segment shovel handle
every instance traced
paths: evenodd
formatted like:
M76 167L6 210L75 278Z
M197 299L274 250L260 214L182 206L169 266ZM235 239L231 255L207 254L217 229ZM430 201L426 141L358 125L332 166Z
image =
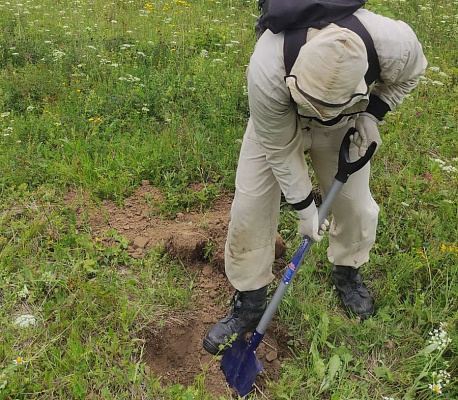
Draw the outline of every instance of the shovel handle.
M374 140L368 148L364 156L353 162L350 161L349 149L351 142L350 137L356 133L356 129L352 127L348 130L343 139L340 147L338 163L338 170L335 176L335 180L330 188L326 197L319 209L319 224L321 225L324 221L331 207L332 202L340 190L344 183L346 183L350 175L356 172L366 165L372 157L376 150L377 144Z
M359 170L370 160L372 156L375 152L377 147L377 142L373 141L368 148L364 156L353 162L350 161L349 149L351 141L350 137L358 131L353 127L348 130L343 139L339 152L338 171L335 177L339 182L346 183L350 175Z
M342 142L339 153L338 171L325 199L319 209L319 217L320 225L324 222L333 201L350 175L361 169L370 159L374 153L377 146L376 142L372 142L369 147L364 156L353 162L350 161L349 151L350 143L350 136L356 132L356 129L350 128L347 132ZM254 333L254 342L250 343L253 350L257 347L258 343L264 335L268 325L273 317L293 278L297 272L306 253L307 253L313 242L310 237L304 236L290 263L287 267L282 279L277 288L262 317Z

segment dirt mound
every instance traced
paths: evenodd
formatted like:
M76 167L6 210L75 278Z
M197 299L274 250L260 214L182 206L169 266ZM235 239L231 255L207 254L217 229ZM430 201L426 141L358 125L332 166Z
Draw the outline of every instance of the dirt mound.
M220 357L211 356L202 348L202 339L205 333L216 321L227 313L233 289L226 279L224 272L224 247L233 195L223 195L216 200L211 210L204 213L190 212L178 214L174 220L168 220L153 216L152 204L162 199L161 192L145 181L131 197L125 200L123 208L110 201L103 201L99 207L88 208L89 202L85 200L83 195L73 192L67 195L66 202L76 207L79 225L89 225L94 238L106 238L107 230L114 229L129 240L128 253L135 258L143 257L148 249L161 245L171 256L182 260L185 266L196 274L196 280L193 292L194 309L185 315L170 315L163 326L151 326L144 332L145 346L145 360L151 372L160 377L164 384L180 383L186 386L194 383L204 385L208 392L218 396L231 396L231 392L220 369ZM264 390L267 380L276 380L280 371L281 360L288 355L285 334L272 322L257 352L258 357L262 362L265 370L258 378L256 384L259 390ZM281 259L285 251L284 243L279 236L277 241L276 256L281 267L286 264Z

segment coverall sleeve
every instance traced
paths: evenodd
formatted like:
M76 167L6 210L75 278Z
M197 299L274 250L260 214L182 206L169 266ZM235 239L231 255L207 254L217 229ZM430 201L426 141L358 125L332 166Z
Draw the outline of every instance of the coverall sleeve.
M302 140L302 132L298 115L290 99L289 92L283 80L284 71L276 71L275 62L265 63L262 55L257 57L256 52L251 60L247 75L248 81L248 91L250 114L259 143L265 149L266 159L281 188L287 202L291 204L299 203L308 197L312 189L312 184L308 174L308 168L305 161Z
M396 21L383 16L371 13L367 10L361 10L354 14L362 17L361 20L368 30L372 37L377 51L381 70L380 79L375 84L371 92L371 96L375 96L386 104L386 111L394 110L397 106L401 104L406 95L410 93L418 84L421 76L424 75L427 65L427 61L424 55L422 47L416 35L410 27L405 23L401 21Z

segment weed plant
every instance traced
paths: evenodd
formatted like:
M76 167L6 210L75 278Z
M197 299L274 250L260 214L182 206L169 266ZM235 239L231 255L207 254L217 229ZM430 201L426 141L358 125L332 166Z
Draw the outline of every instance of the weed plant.
M170 310L185 311L191 307L192 277L160 249L139 260L128 257L126 239L113 231L93 242L88 228L76 224L75 210L65 205L63 197L70 188L84 191L93 202L109 198L120 203L145 179L165 193L161 213L165 216L184 210L208 208L217 195L233 188L238 152L248 115L245 70L255 43L254 20L258 13L255 0L180 0L147 2L135 0L99 1L0 0L0 399L212 399L200 385L185 387L178 385L165 387L145 370L138 334L144 327L162 320ZM368 7L411 24L422 42L430 65L420 85L395 112L390 112L381 130L384 144L373 161L372 192L381 208L377 243L363 275L377 303L377 316L363 323L345 318L330 282L330 267L326 262L326 239L312 250L278 311L278 319L288 333L292 358L285 361L279 381L269 383L267 396L272 399L458 399L457 271L458 267L457 219L457 28L456 1L379 0L368 2ZM292 251L297 244L295 212L283 205L280 230ZM205 189L197 193L188 187L198 181Z

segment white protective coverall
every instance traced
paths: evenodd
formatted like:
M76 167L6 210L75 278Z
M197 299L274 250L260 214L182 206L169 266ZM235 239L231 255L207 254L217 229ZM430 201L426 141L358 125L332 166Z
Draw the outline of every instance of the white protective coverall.
M332 182L337 170L338 155L342 139L349 128L355 125L356 116L346 117L334 126L325 126L310 118L300 118L286 83L283 53L283 33L275 34L268 30L259 39L251 58L247 73L250 114L240 153L236 177L236 190L232 207L225 252L225 270L230 283L239 291L255 290L267 285L274 279L272 268L279 217L281 191L289 204L299 203L309 196L312 186L304 156L304 151L309 151L313 169L324 197ZM381 71L380 77L370 92L381 100L392 110L401 103L404 97L416 87L427 65L421 46L415 34L408 25L362 9L354 12L372 37L378 55ZM369 260L369 252L375 241L379 209L371 194L369 186L370 164L351 176L335 200L332 207L332 218L329 234L328 260L333 264L358 268ZM308 44L325 30L309 29L307 40ZM349 154L354 159L358 158L358 148L352 143Z

